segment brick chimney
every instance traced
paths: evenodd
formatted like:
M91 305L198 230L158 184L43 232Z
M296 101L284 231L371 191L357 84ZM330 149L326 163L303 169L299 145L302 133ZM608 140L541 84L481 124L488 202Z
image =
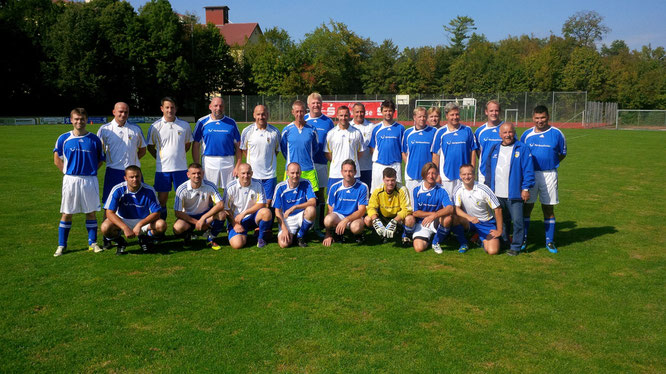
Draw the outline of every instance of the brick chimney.
M211 6L207 7L204 7L205 13L206 23L211 23L217 26L221 26L229 23L228 12L229 14L229 7L225 6Z

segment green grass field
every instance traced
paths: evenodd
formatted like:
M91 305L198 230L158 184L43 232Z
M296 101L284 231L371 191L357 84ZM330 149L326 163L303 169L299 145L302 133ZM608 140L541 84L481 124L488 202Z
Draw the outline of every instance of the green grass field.
M0 126L1 213L0 372L360 372L449 372L666 373L666 269L665 200L661 198L666 182L666 132L639 132L596 130L565 130L570 151L560 170L560 205L556 208L558 255L549 254L543 247L542 214L535 208L528 255L490 257L477 248L461 256L451 244L445 254L420 253L390 245L337 244L329 249L312 242L309 248L280 249L274 242L263 249L232 250L227 246L217 253L201 245L193 250L182 250L178 241L168 240L158 253L140 254L134 241L127 256L117 257L112 250L98 254L87 252L83 214L75 216L68 252L58 259L52 256L56 246L62 176L52 163L52 149L57 137L71 126ZM154 161L149 154L143 160L147 183L152 183Z

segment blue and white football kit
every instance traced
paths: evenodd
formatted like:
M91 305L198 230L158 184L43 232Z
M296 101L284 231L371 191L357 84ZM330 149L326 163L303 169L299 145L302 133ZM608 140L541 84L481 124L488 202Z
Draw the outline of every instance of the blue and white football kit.
M273 198L272 205L275 209L280 209L283 213L287 210L294 206L302 204L311 199L316 197L308 180L300 180L297 188L291 188L286 180L277 185ZM298 233L297 237L302 238L307 232L313 223L304 218L304 209L295 209L285 220L285 224L292 235ZM283 230L280 226L280 232Z
M235 231L233 223L236 216L257 204L266 204L266 196L262 184L258 181L252 179L248 186L242 186L239 180L235 179L227 185L224 191L224 202L225 210L231 212L231 216L227 217L230 223L228 225L229 239L237 235L247 235L247 232L259 228L259 233L258 238L263 239L266 232L271 230L272 220L260 220L257 224L256 220L258 210L253 213L245 215L242 219L240 224L245 230L241 232Z
M265 129L261 129L254 123L242 130L240 145L240 149L246 152L246 162L251 165L253 172L253 178L259 180L262 184L266 193L267 199L272 199L277 181L276 175L277 165L277 154L279 151L281 135L277 128L269 124L267 124Z
M105 204L104 208L115 212L130 228L134 228L139 222L147 217L152 213L159 212L161 208L158 202L155 190L147 184L142 182L140 188L135 192L131 192L125 181L113 187L111 191L110 195ZM149 224L143 226L141 230L147 230Z
M470 191L461 183L454 192L454 205L464 210L468 215L478 218L479 222L475 224L469 221L470 231L479 233L480 238L483 240L491 239L489 231L497 229L496 220L494 216L494 210L500 206L500 202L490 188L484 184L476 182ZM466 244L466 239L464 235L458 241L462 240L461 245Z
M333 207L332 213L336 214L342 219L352 214L358 210L361 205L366 206L368 205L369 191L367 185L359 180L356 180L352 186L344 186L344 180L332 185L328 195L327 204Z
M324 155L328 132L336 126L330 118L323 114L318 117L311 117L309 113L304 116L305 121L316 129L317 133L317 144L318 142L317 150L313 156L314 165L317 172L318 185L322 187L328 185L328 161Z
M503 142L499 134L500 126L505 122L501 121L497 126L490 126L487 122L485 123L475 131L474 136L478 146L478 152L480 153L479 160L479 165L478 182L482 184L484 183L484 178L482 170L485 170L485 164L488 153L494 144Z
M204 168L204 178L209 181L215 184L218 188L222 188L231 181L234 167L234 160L236 144L240 142L240 133L237 125L235 121L229 117L225 116L218 120L213 119L210 114L198 120L194 130L193 141L201 143L202 155L201 163ZM193 160L197 162L200 160Z
M358 167L360 171L360 178L362 182L366 183L366 185L371 186L372 184L372 171L373 163L372 159L373 155L368 149L375 124L365 119L362 124L358 124L353 121L351 123L352 126L358 129L362 133L364 141L364 147L366 150L359 159L359 163Z
M397 176L397 182L402 182L402 144L405 128L402 124L396 122L390 125L380 122L373 130L370 141L369 147L374 149L372 159L373 163L372 176L372 184L371 189L374 190L380 186L383 182L383 171L386 167L390 167L396 170Z
M186 145L192 141L192 132L189 123L177 118L171 123L162 118L150 126L147 136L148 145L153 145L156 150L156 168L154 188L159 192L169 192L172 188L172 184L174 190L187 180L187 168Z
M430 152L439 156L440 175L442 180L442 185L451 197L454 189L459 182L459 169L461 165L471 163L472 152L478 148L474 136L470 127L460 124L459 128L451 131L447 125L443 126L437 132Z
M432 161L432 156L431 149L434 138L437 131L434 127L428 126L418 131L415 126L407 129L404 135L402 145L402 152L407 154L407 160L405 164L405 186L408 190L410 199L412 198L414 189L420 184L422 179L421 174L422 167L427 163Z
M426 188L423 182L414 189L412 198L414 202L413 211L432 212L436 212L452 204L448 194L441 185L436 184L430 189ZM432 241L433 244L436 244L447 235L450 229L446 228L440 226L438 220L434 220L429 224L425 226L422 225L423 218L419 218L415 217L416 223L413 238L428 241L435 235Z

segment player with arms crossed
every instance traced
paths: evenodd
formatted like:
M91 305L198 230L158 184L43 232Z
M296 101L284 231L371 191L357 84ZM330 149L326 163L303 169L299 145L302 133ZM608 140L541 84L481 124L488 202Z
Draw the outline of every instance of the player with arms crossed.
M138 166L132 165L125 169L125 181L113 187L105 206L107 219L102 224L101 229L105 237L118 243L116 255L124 255L127 243L121 236L123 234L128 238L138 237L140 247L145 252L152 249L152 241L147 237L157 235L162 235L166 230L166 222L160 218L160 208L153 188L142 182L142 172Z
M192 152L193 161L202 164L204 168L204 176L206 180L211 182L219 188L224 188L236 175L237 167L241 160L241 151L239 147L240 135L236 121L224 115L224 100L220 97L214 97L209 104L210 114L201 118L197 122L193 135ZM203 145L202 157L200 151Z
M466 230L477 232L482 241L482 245L487 254L493 255L498 254L500 249L500 238L502 234L502 212L499 201L490 188L484 184L477 183L474 178L475 170L471 164L465 164L460 167L460 177L462 184L459 185L454 192L454 201L456 217L454 218L455 224L462 224ZM465 253L468 248L466 237L463 235L457 237L460 244L459 253Z
M354 127L350 126L349 119L350 112L348 107L344 106L340 106L337 110L338 125L329 131L326 139L325 150L326 158L331 161L328 185L327 187L330 191L330 186L342 180L341 168L341 164L345 159L350 159L357 164L359 159L363 154L365 150L363 136L361 132ZM360 170L357 170L355 178L360 178Z
M360 180L364 183L369 186L372 184L372 169L373 163L372 159L373 155L368 149L372 134L375 124L369 121L365 117L365 107L362 103L358 102L352 106L353 118L351 125L361 131L364 141L364 147L366 150L359 157Z
M247 232L258 228L259 231L257 243L257 247L261 248L266 245L265 236L271 229L272 223L272 215L270 211L266 206L266 199L264 190L260 182L252 179L253 172L251 166L246 163L241 163L238 168L238 178L229 183L225 189L224 204L229 223L228 228L229 243L235 250L244 247L247 241Z
M158 194L158 198L161 208L160 217L165 220L167 216L166 204L172 185L174 190L187 180L187 159L186 154L190 147L192 138L192 133L189 123L176 117L177 107L174 99L165 96L161 101L162 118L151 125L148 131L148 151L156 160L156 167L154 187Z
M282 182L277 185L273 201L273 205L279 225L278 243L282 249L292 245L295 237L300 247L307 247L305 236L308 230L312 227L316 214L315 210L316 202L316 198L309 181L301 178L301 174L300 165L296 163L290 163L287 167L287 180Z
M176 191L174 206L174 212L177 219L173 225L173 233L184 237L184 247L189 247L191 243L191 238L193 231L205 231L210 229L207 239L207 243L214 251L221 248L215 241L215 237L223 230L225 217L223 201L216 184L204 179L204 173L202 165L192 162L188 167L187 175L189 180L180 185Z
M398 225L402 225L404 228L402 239L404 245L411 243L415 221L412 212L411 201L407 188L397 183L396 172L394 169L386 167L383 172L383 184L372 192L367 207L367 215L364 220L366 227L372 227L380 238L383 238L384 243L393 238Z
M391 100L386 100L381 105L381 109L383 120L374 127L369 146L372 153L373 166L372 173L372 191L381 185L383 176L383 171L386 167L390 167L396 170L397 178L397 182L402 182L402 160L401 149L405 128L402 124L396 122L393 118L396 108L395 104Z
M567 151L565 135L558 129L549 125L548 109L544 106L537 106L533 111L533 119L535 126L522 134L521 141L529 147L532 155L535 173L535 185L530 191L530 198L524 206L524 237L521 249L525 250L527 243L527 233L530 223L531 212L538 196L540 201L544 218L545 239L548 252L557 253L558 251L554 243L555 225L554 206L559 203L558 194L558 174L557 169L561 161L566 157Z
M485 170L485 162L489 151L493 145L502 142L499 132L500 125L504 122L500 120L500 110L501 110L499 102L495 100L491 100L486 103L485 114L487 117L487 121L475 131L474 136L478 146L478 148L475 152L475 156L479 162L479 173L478 180L482 185L484 182L484 177L482 171Z
M406 130L403 138L402 147L402 157L405 164L405 186L409 192L409 197L413 196L414 189L422 182L421 175L421 170L424 165L432 160L431 148L437 129L426 124L426 109L422 107L418 107L414 109L414 126Z
M67 246L68 237L71 227L73 214L80 213L86 213L86 226L88 233L88 249L97 253L102 251L97 242L97 221L95 212L101 210L97 174L97 170L105 159L102 142L96 135L86 130L87 114L85 108L74 108L70 114L70 119L74 129L58 137L53 152L54 165L63 173L61 208L60 206L61 218L59 225L59 239L57 248L53 256L57 257L62 255Z
M451 219L454 209L448 194L436 181L438 177L438 168L435 163L429 162L424 165L422 169L422 184L416 187L413 194L414 208L413 215L416 221L413 237L413 244L416 252L422 252L428 249L432 237L432 247L436 254L440 254L443 252L440 244L448 234L450 230L446 226Z
M368 204L368 189L367 185L359 180L355 180L356 171L356 166L353 160L348 159L342 162L341 168L343 180L332 185L328 197L328 214L325 218L326 236L322 243L325 246L330 246L334 241L334 233L341 237L348 228L356 237L357 244L363 241L362 234L365 228L363 217L366 212L366 208Z

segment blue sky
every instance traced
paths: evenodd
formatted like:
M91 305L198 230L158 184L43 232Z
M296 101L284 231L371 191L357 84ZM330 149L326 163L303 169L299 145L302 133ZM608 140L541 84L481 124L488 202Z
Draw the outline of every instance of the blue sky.
M568 17L581 10L595 10L604 17L604 23L611 29L602 42L608 44L617 39L624 40L632 50L648 44L653 47L666 46L666 1L608 1L564 0L546 2L538 1L445 1L397 1L393 0L375 1L351 1L347 0L290 2L259 0L171 0L172 7L179 13L194 13L204 22L204 6L229 6L229 20L235 23L258 22L263 30L276 26L286 30L294 40L298 41L321 24L332 20L345 23L352 31L379 44L385 39L390 39L401 48L429 45L448 44L448 40L442 26L458 15L474 18L477 28L476 32L485 34L490 41L498 41L510 35L515 36L525 34L543 38L552 34L561 35L561 27ZM147 0L129 0L137 11Z

